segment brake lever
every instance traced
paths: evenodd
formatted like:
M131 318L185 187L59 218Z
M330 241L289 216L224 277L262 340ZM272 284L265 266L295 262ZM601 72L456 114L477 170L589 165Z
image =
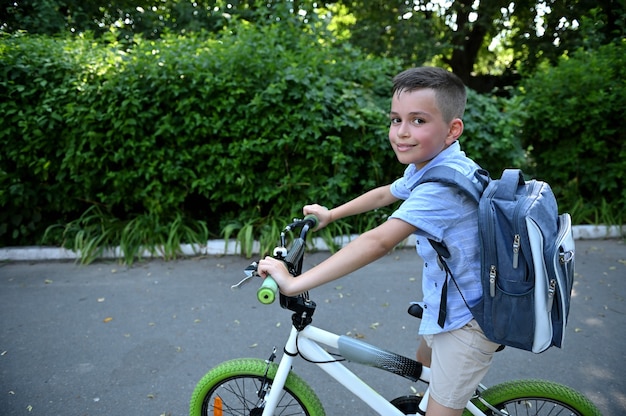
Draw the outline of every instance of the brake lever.
M254 262L244 269L244 272L246 276L245 278L244 278L236 284L231 286L232 290L241 288L241 287L247 283L252 279L259 276L257 270L258 266L258 262Z

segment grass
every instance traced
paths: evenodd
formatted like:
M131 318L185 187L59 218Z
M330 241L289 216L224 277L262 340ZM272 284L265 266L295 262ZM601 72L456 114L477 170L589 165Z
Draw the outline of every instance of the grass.
M626 214L623 207L619 207L609 204L603 197L599 204L588 203L581 198L577 200L569 211L573 224L592 224L597 225L602 224L607 225L624 225L626 222Z
M88 264L119 247L122 263L131 264L147 252L151 255L171 260L182 256L181 244L193 244L204 245L208 242L209 231L205 222L187 218L178 213L169 218L163 218L153 213L141 214L125 221L117 218L101 206L93 205L84 212L79 218L64 225L59 225L48 228L43 241L61 236L62 246L78 253L78 261L83 264ZM232 221L223 226L221 233L226 245L233 239L236 243L238 253L248 258L254 255L264 256L272 253L274 248L279 242L280 233L284 227L293 217L285 216L270 216ZM320 237L333 253L341 247L334 238L354 234L359 234L378 225L386 220L391 209L378 210L334 223L319 231L310 234L309 238ZM591 224L624 225L626 215L620 207L613 206L604 200L599 204L594 205L579 199L569 211L574 224Z
M146 251L155 256L160 256L167 260L175 259L181 255L181 243L206 245L209 233L205 223L201 221L186 219L180 214L176 214L171 220L165 220L154 214L149 213L137 216L129 220L120 220L99 206L93 205L84 212L79 218L64 225L59 225L48 228L44 236L44 240L59 227L63 228L62 235L62 246L76 251L79 255L78 261L83 264L88 264L101 257L108 251L119 247L122 255L121 261L130 265Z

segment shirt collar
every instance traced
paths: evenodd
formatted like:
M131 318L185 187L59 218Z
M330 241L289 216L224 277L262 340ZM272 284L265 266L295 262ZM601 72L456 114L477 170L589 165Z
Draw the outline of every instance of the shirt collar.
M410 189L416 182L420 180L424 173L434 166L441 164L441 162L454 156L454 154L461 153L461 149L458 141L456 141L438 154L426 164L423 168L419 169L413 164L409 165L406 170L404 175L406 179L407 187Z

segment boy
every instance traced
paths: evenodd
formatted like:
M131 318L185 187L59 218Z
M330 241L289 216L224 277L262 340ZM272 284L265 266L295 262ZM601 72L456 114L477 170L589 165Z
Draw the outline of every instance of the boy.
M321 228L336 220L391 204L399 200L405 200L385 223L361 235L321 264L303 273L296 280L289 275L283 263L270 257L260 261L258 269L261 276L272 275L282 292L287 295L298 294L348 274L383 256L413 233L417 238L416 250L424 261L422 281L424 312L419 331L423 338L417 352L417 358L432 370L427 416L461 415L465 406L488 369L498 345L486 339L464 302L472 306L481 298L479 246L477 205L467 197L442 183L425 183L412 189L424 172L437 165L449 165L475 182L473 172L479 167L461 151L458 140L463 131L462 119L466 102L466 87L454 74L440 68L422 67L407 70L397 75L393 81L389 136L391 146L399 161L407 166L403 176L391 184L377 188L331 210L318 205L308 205L303 208L304 214L316 214ZM437 256L428 239L444 243L451 254L447 262L459 287L449 283L445 319L439 318L442 287L447 277L437 262Z

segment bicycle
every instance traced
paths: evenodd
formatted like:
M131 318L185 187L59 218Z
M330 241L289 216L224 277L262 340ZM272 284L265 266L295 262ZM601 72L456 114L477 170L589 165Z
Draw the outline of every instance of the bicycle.
M267 276L257 292L257 299L264 304L272 304L278 294L281 307L293 312L292 325L282 358L276 363L276 347L266 360L255 358L241 358L223 362L212 369L197 383L190 400L190 416L227 415L251 416L294 415L322 416L326 414L318 397L311 387L292 370L297 356L302 357L304 361L318 366L381 416L425 415L429 392L430 369L414 360L345 335L338 335L312 325L312 317L317 307L307 293L292 297L281 294L274 280ZM550 381L533 379L508 381L489 388L481 384L467 405L464 415L484 416L505 415L560 415L599 416L600 412L593 403L580 393L567 386ZM381 369L413 381L427 383L423 395L405 395L388 401L341 363L347 361ZM295 219L280 233L280 245L274 249L273 256L284 261L292 275L297 276L302 272L307 233L317 225L317 219L311 215L301 219ZM231 287L238 288L257 276L255 262L245 269L246 277ZM290 249L286 249L287 235L300 229L299 236L291 239ZM415 315L415 308L409 308L409 313Z

